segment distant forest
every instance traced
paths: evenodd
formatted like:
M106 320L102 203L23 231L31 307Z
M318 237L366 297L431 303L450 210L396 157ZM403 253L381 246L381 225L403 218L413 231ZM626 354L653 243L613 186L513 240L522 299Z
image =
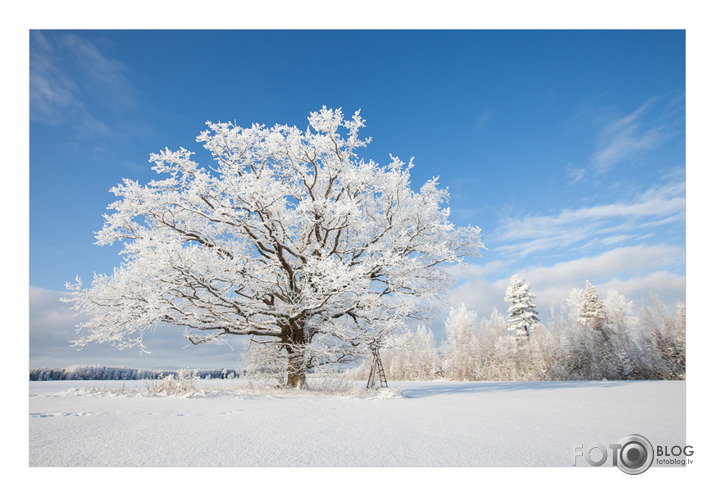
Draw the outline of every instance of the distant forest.
M161 379L171 376L178 379L179 370L160 370L92 365L74 365L69 367L59 368L30 368L30 381L86 380L138 380ZM202 379L228 379L238 377L241 372L237 369L215 368L217 369L195 369L191 371L194 377Z

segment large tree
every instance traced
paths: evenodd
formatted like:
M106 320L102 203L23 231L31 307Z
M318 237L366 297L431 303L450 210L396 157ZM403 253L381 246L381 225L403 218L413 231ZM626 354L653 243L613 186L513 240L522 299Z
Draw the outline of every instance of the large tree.
M69 286L75 310L88 316L79 326L78 346L94 342L110 342L119 347L140 346L145 331L163 323L183 328L187 338L194 344L222 341L228 335L253 336L285 361L288 387L303 387L306 370L319 364L338 361L364 352L367 347L402 325L405 319L419 316L451 281L443 266L477 254L482 247L479 227L456 227L449 222L448 195L433 178L416 191L411 190L409 172L412 166L392 157L387 167L358 158L355 150L371 141L357 136L364 123L358 111L347 121L341 111L324 108L310 114L306 131L284 125L240 127L229 123L213 123L197 138L215 159L212 168L201 167L184 148L152 154L153 169L164 177L143 185L128 179L111 190L120 199L109 206L114 212L105 216L105 225L97 234L97 244L123 243L123 264L110 275L96 275L90 288L83 288L80 280Z

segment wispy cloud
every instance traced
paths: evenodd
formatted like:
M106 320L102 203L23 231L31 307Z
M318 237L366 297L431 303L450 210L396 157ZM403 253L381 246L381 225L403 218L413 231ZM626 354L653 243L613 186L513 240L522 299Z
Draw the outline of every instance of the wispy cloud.
M647 154L659 148L675 136L682 133L684 121L684 97L680 95L669 100L664 97L654 97L649 99L638 108L626 114L589 103L576 116L578 124L589 123L595 125L593 138L593 148L590 154L581 161L566 164L565 171L572 184L594 177L602 176L614 169L640 163Z
M554 215L529 215L521 218L509 217L502 221L492 242L494 249L502 256L525 256L534 253L558 249L564 250L576 245L597 242L604 246L625 241L631 237L636 238L642 237L644 228L685 221L685 185L682 179L675 179L663 185L652 188L629 201L622 201L577 209L565 209Z
M475 130L479 131L483 130L492 119L496 113L491 109L482 113L477 119L475 125Z
M579 167L572 164L568 164L566 168L566 174L569 178L569 184L571 185L576 183L582 180L586 175L587 171L585 167Z
M30 49L30 118L34 121L52 125L71 125L81 133L102 134L109 132L109 127L100 116L103 111L121 112L134 107L135 91L126 76L126 69L120 62L105 55L90 41L70 33L47 33L40 31L32 31Z
M666 131L664 125L648 125L644 118L647 110L653 106L654 100L653 98L636 110L604 126L597 138L597 145L592 157L591 162L596 172L601 173L607 172L615 166L633 158L644 152L655 148L666 138Z
M31 41L30 64L30 116L33 120L55 125L59 124L63 119L67 111L76 112L83 112L83 105L78 96L79 88L69 75L54 59L56 50L51 42L39 32L32 32Z

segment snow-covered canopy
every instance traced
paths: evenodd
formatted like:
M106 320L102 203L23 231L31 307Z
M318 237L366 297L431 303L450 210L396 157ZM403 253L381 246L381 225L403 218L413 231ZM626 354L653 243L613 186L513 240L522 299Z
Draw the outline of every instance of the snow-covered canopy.
M163 177L143 185L128 179L111 190L120 199L111 205L103 228L97 235L97 244L123 243L124 263L110 275L96 275L90 288L83 288L79 280L72 287L74 308L90 317L82 323L79 344L108 341L120 347L141 345L143 333L159 323L181 326L192 343L221 340L225 335L251 335L309 347L314 354L336 359L382 337L425 308L425 302L439 295L451 281L442 267L467 255L478 255L482 246L479 227L456 227L449 222L448 193L433 178L416 191L411 190L409 170L413 167L393 157L386 167L359 158L355 150L370 143L357 135L364 122L358 111L347 121L340 110L325 109L311 113L306 131L284 125L240 127L229 123L207 123L208 127L197 139L215 158L211 168L201 167L184 148L150 155L154 170Z

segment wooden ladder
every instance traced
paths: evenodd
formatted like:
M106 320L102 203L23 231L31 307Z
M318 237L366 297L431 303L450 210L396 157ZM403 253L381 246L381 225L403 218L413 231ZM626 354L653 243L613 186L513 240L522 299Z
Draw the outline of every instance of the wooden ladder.
M380 387L388 387L386 377L382 363L379 353L379 346L371 346L371 350L373 355L372 363L367 384L367 389L370 389L374 387L378 378L380 382Z

